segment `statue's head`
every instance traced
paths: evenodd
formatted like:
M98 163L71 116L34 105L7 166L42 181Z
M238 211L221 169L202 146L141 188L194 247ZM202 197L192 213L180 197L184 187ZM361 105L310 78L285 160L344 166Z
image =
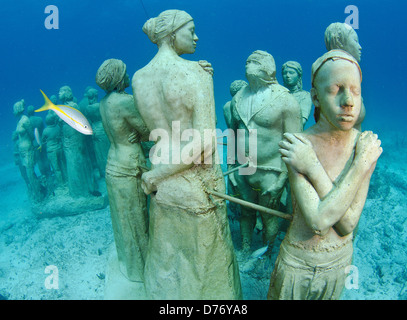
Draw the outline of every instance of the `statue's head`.
M58 102L58 97L55 95L51 95L49 98L51 102L55 104L56 106Z
M17 116L21 115L24 111L25 107L25 103L24 99L19 100L21 101L16 102L13 106L13 113L16 117Z
M250 84L253 80L262 82L265 85L270 84L277 83L276 74L276 67L275 62L273 56L265 51L260 50L256 50L249 56L246 62L246 76Z
M359 63L361 59L361 51L362 47L360 46L358 37L356 31L352 27L345 23L336 22L329 25L325 32L325 44L328 51L336 49L340 49L345 51L352 55Z
M143 26L143 32L145 32L151 41L161 47L163 43L168 43L171 48L179 55L187 53L191 54L195 52L196 42L198 38L195 33L195 26L192 17L184 11L180 10L166 10L157 17L149 19Z
M97 102L98 94L98 90L94 88L90 87L88 87L84 95L84 96L88 98L89 103L92 104Z
M27 115L30 116L34 115L34 113L35 109L33 105L29 105L27 108Z
M282 76L284 84L284 86L290 89L290 91L295 88L295 89L300 90L302 89L302 75L303 73L301 65L298 62L294 61L288 61L283 64L282 69Z
M96 75L96 82L98 86L106 92L109 93L113 91L122 92L130 85L130 81L127 72L126 64L122 61L118 59L109 59L105 60L99 68Z
M45 119L45 122L47 126L52 126L56 124L58 119L58 117L56 113L52 110L49 110Z
M331 50L316 60L312 65L311 78L312 86L311 95L315 108L314 118L317 123L322 115L332 125L341 130L347 130L353 127L359 116L361 105L361 89L362 73L359 65L355 58L343 50Z
M58 95L59 99L64 102L67 101L72 101L73 99L73 94L72 89L68 86L64 86L60 88Z
M248 83L246 81L242 80L236 80L232 82L230 86L230 93L232 97L240 90L244 87L248 85Z

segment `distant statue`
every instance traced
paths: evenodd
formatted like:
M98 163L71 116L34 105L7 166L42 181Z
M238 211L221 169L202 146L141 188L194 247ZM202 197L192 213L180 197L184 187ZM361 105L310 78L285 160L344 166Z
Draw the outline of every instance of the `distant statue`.
M326 29L324 36L325 45L328 51L336 49L344 50L354 57L359 64L361 60L361 52L362 48L359 42L358 36L356 32L352 27L345 23L338 22L330 24ZM361 131L361 125L366 115L366 110L362 99L362 105L360 114L359 118L355 124L355 128Z
M56 178L57 183L57 187L61 187L65 184L66 178L66 174L65 161L63 152L62 147L62 132L61 128L58 124L59 122L59 118L54 111L50 110L47 115L45 121L47 126L45 128L42 134L42 143L46 148L47 158L48 158L53 172Z
M44 198L40 183L34 169L35 163L34 156L35 158L35 152L33 142L35 138L33 129L29 118L24 113L24 100L22 99L14 104L13 109L13 113L17 120L16 134L19 136L14 139L18 141L18 150L20 157L20 169L23 170L22 175L27 184L29 198L33 203L37 203Z
M74 129L64 122L62 124L62 137L64 154L66 161L67 177L69 192L72 197L86 197L91 195L95 191L96 187L92 175L92 169L91 169L85 146L84 135ZM68 86L62 86L59 91L59 99L63 105L67 105L76 109L78 108L77 104L73 101L73 96L71 88Z
M24 166L22 164L21 157L20 159L19 144L19 136L17 132L15 131L14 130L12 134L13 148L13 156L15 165L18 166L20 173L24 180L27 186L28 186L29 182L28 178L27 173Z
M46 185L50 192L50 183L49 179L50 173L50 164L47 157L46 146L40 148L40 144L36 140L35 138L33 142L35 151L35 162L38 166L39 172L40 170L41 175L40 179L42 180L42 184ZM37 131L39 142L41 142L43 132L44 128L44 123L42 118L35 115L34 111L35 107L31 105L27 107L27 115L29 118L35 135L35 129Z
M247 81L241 80L236 80L231 83L229 90L232 98L234 97L236 93L242 89L244 87L248 85ZM232 119L231 120L232 115L231 110L231 101L227 101L223 107L223 111L226 124L227 127L230 128Z
M110 147L107 160L106 171L106 183L110 205L110 209L116 248L122 272L127 278L133 281L144 281L143 275L148 241L148 225L147 198L141 186L141 175L146 165L144 154L139 142L148 140L149 132L135 106L133 97L124 91L130 83L125 64L121 60L113 59L108 59L99 68L96 75L96 83L106 92L106 96L100 101L100 112L104 129L110 141Z
M290 93L294 96L300 105L303 128L308 120L312 107L311 94L307 91L303 90L302 79L302 75L303 73L301 65L295 61L288 61L282 65L282 76L285 87L289 89Z
M266 51L256 50L248 58L246 64L246 75L249 85L240 90L233 98L231 103L232 113L232 128L245 130L247 136L237 140L237 149L247 150L249 135L254 129L257 133L257 156L256 163L248 163L255 168L255 173L250 175L235 174L239 196L244 200L273 209L279 210L281 196L288 180L287 170L278 151L278 144L286 132L297 132L302 131L302 126L300 106L294 97L290 94L289 90L278 84L276 77L276 68L274 58ZM243 252L247 255L250 251L253 231L256 224L256 210L249 208L241 207L240 226ZM277 217L265 213L261 213L263 225L263 242L272 248L279 229L279 221Z
M378 136L369 131L361 133L353 128L361 109L361 88L362 74L358 63L353 57L341 50L332 50L317 59L312 66L312 85L311 94L315 108L320 110L316 123L303 133L285 134L284 139L280 144L282 159L287 165L293 198L293 219L281 246L271 278L268 299L293 299L297 300L338 299L344 287L347 274L346 269L352 262L353 247L352 243L353 231L359 220L367 195L370 179L382 150Z
M142 175L142 186L147 194L151 194L150 211L149 245L145 268L145 286L150 299L242 299L239 273L226 212L225 201L216 199L208 194L205 190L215 190L225 193L225 184L220 166L215 164L216 150L216 136L212 136L211 141L203 141L205 129L215 130L215 110L211 64L184 60L180 55L194 53L197 39L193 19L186 11L176 10L168 10L161 13L158 17L150 19L144 24L143 29L153 43L157 44L158 52L148 64L133 75L132 85L135 103L151 134L156 143L150 154L152 169ZM177 132L192 137L192 141L177 141Z
M94 153L95 153L96 165L97 168L101 177L105 177L105 171L110 144L109 140L103 127L102 120L99 108L99 103L97 102L98 92L95 88L89 88L85 95L88 99L89 104L85 108L85 113L92 126L93 134L92 136Z
M236 95L235 94L249 84L243 80L236 80L231 83L229 90L232 98ZM232 115L231 108L231 101L227 101L223 107L223 112L227 128L231 128ZM228 181L227 188L228 194L234 196L236 195L236 188L237 184L234 176L235 172L231 172L227 177ZM232 202L229 202L229 209L233 212L238 216L240 210L240 206ZM235 156L234 160L234 164L229 164L231 159L228 160L228 171L236 167L238 164Z

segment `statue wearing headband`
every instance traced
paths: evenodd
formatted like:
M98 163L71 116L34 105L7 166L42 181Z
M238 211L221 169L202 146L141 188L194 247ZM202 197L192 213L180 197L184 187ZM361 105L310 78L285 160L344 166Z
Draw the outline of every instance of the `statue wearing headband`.
M345 23L337 22L336 23L332 23L326 28L324 36L325 46L328 51L333 50L344 50L356 59L359 64L361 60L361 51L362 47L360 46L358 36L356 32L352 27ZM356 129L361 130L361 125L364 119L366 114L366 110L362 98L362 103L361 110L358 121L354 124Z
M303 91L302 78L303 73L301 65L295 61L288 61L282 65L282 76L285 87L289 89L290 93L295 97L299 104L301 109L302 123L304 127L308 119L311 112L312 104L310 93L304 90Z
M246 64L246 75L249 85L240 90L233 98L231 104L232 115L231 128L234 130L241 129L246 131L246 137L237 138L237 150L245 150L248 154L249 137L253 132L257 134L257 157L249 160L249 166L253 172L247 175L235 174L239 194L242 199L254 203L274 209L279 209L281 196L287 181L287 172L278 150L278 144L285 132L302 132L302 126L300 106L294 97L290 94L289 90L278 84L276 77L276 68L274 58L266 51L256 50L248 58ZM242 242L242 248L245 254L249 254L253 230L256 224L256 210L242 207L240 223ZM263 242L272 248L275 239L279 230L279 221L277 217L261 213L263 224Z
M183 59L180 55L194 53L198 38L195 33L195 23L188 13L178 10L168 10L146 22L143 29L153 43L158 44L158 52L148 64L133 75L132 84L135 104L151 133L150 138L156 142L150 153L152 165L151 170L142 174L142 184L146 193L151 195L149 216L150 220L148 252L145 267L145 284L149 298L156 299L238 299L242 298L239 272L226 213L226 205L224 201L209 195L207 189L225 193L225 184L220 167L215 160L218 156L216 150L216 136L204 140L204 130L214 130L216 122L212 76L210 71L196 62Z
M134 105L133 97L124 91L130 83L125 64L119 59L108 59L101 64L96 75L96 84L106 92L106 96L100 101L99 109L104 129L108 137L110 144L105 172L107 190L109 199L112 224L117 255L117 260L113 254L109 261L111 266L118 260L120 272L129 280L142 283L148 242L148 226L147 199L141 187L141 175L146 166L146 162L140 142L148 140L149 133L140 115ZM111 273L109 288L105 292L105 299L131 299L144 298L140 295L122 296L126 290L114 290L114 273ZM140 284L139 294L145 289ZM138 283L128 284L134 287Z
M293 202L293 219L281 246L274 270L271 276L268 299L314 300L319 299L339 299L347 277L346 268L352 263L353 245L352 241L354 228L358 223L367 195L370 179L382 150L378 136L369 131L361 133L354 127L361 109L361 88L362 74L357 61L349 54L341 50L332 50L316 60L312 67L312 85L311 94L315 108L318 112L317 123L302 133L285 134L284 139L280 144L280 152L283 160L287 166Z

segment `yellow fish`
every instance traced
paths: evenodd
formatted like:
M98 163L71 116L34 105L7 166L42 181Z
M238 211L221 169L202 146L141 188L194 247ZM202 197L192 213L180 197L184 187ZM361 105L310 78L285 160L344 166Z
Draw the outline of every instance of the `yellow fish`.
M40 90L45 100L45 104L40 108L34 111L39 112L49 110L53 110L60 118L74 129L83 134L88 135L92 135L93 131L88 121L84 115L78 110L72 107L65 105L56 105L52 103L42 90Z

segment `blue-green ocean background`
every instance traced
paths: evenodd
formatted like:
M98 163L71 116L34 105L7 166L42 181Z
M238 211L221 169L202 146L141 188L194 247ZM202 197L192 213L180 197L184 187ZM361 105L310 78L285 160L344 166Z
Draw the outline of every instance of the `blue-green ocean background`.
M407 29L404 16L407 5L404 1L350 0L330 0L326 1L308 0L281 1L269 0L143 0L144 9L140 0L97 1L93 0L21 0L15 1L3 0L0 9L1 70L0 113L1 118L0 137L7 144L15 124L12 112L12 104L23 97L28 105L42 106L43 100L39 88L49 96L55 94L62 85L69 85L78 99L82 98L85 87L91 85L96 86L94 80L97 69L104 60L110 58L122 59L127 65L130 76L137 70L147 64L157 50L141 29L147 18L157 16L161 11L174 8L185 10L193 16L196 24L196 30L199 40L195 55L185 55L184 58L196 60L205 59L212 63L214 70L214 86L219 128L225 127L221 106L230 99L229 84L234 80L244 78L245 59L256 49L266 50L273 55L277 64L278 78L281 84L281 65L288 60L296 60L302 64L304 90L310 90L310 72L312 63L326 51L323 38L325 29L331 22L344 22L347 16L344 9L349 5L356 5L359 10L359 27L357 31L362 48L363 92L364 101L367 108L366 126L397 128L405 123L407 109L402 98L406 84L407 61L405 56L406 50ZM44 25L46 16L44 8L51 3L59 8L59 30L47 30Z
M405 99L407 88L407 43L407 25L405 21L407 2L399 0L380 1L374 0L294 0L290 1L260 0L99 0L2 0L0 7L0 166L11 167L13 163L11 135L17 124L12 112L13 104L24 98L27 105L42 106L43 100L40 89L50 96L58 93L60 86L69 85L78 101L82 99L86 86L98 88L100 99L105 93L95 85L95 73L105 59L116 58L125 61L130 77L149 62L158 49L141 30L146 20L169 8L186 10L194 19L199 40L195 54L182 56L186 59L210 61L214 69L214 87L218 128L226 129L222 107L230 99L229 86L232 81L245 78L245 60L255 49L266 50L274 56L277 67L277 78L282 85L281 66L286 60L296 60L302 65L304 90L310 91L311 64L325 52L324 31L331 22L344 22L348 15L344 9L349 5L356 5L359 11L359 27L357 31L362 49L361 67L363 72L362 93L367 112L362 130L374 130L383 141L384 151L372 180L371 188L358 236L360 240L355 249L355 264L367 264L361 269L361 289L366 290L348 294L347 298L407 299L407 265L406 210L407 181L405 177L407 104ZM44 25L47 15L44 10L47 5L56 5L59 10L59 30L47 30ZM3 197L0 201L0 207L10 207L7 198L7 181L0 177L0 184ZM62 291L52 298L67 298ZM8 217L6 212L0 212L0 221ZM0 280L0 295L10 288L3 288ZM314 124L311 116L307 126ZM131 87L125 91L131 94Z

